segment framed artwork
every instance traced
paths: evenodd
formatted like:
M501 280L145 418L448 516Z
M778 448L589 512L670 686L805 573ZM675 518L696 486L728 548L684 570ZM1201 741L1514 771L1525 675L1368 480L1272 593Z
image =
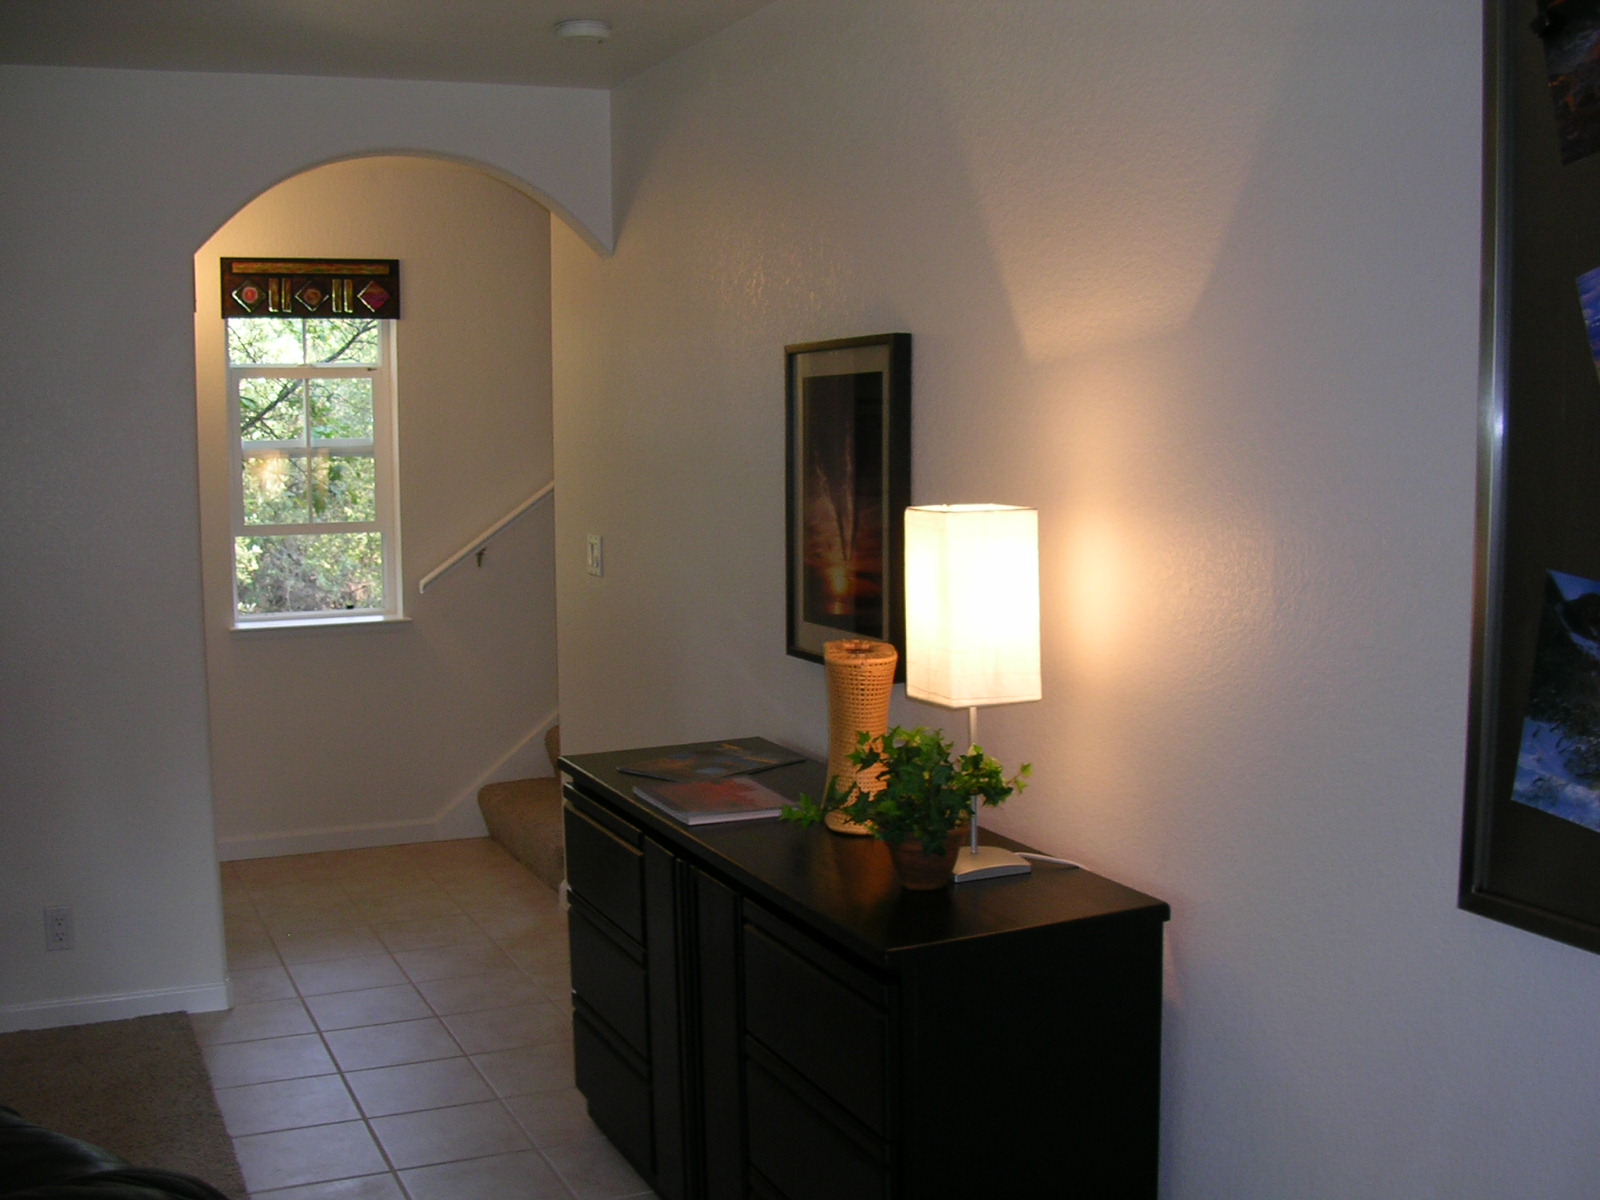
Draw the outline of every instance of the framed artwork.
M890 334L786 346L787 653L821 663L825 641L855 636L892 643L902 655L896 678L904 679L903 514L910 501L910 418L911 334Z
M1459 902L1468 911L1600 953L1600 370L1600 58L1600 4L1592 0L1488 0L1486 33L1485 254L1473 661Z

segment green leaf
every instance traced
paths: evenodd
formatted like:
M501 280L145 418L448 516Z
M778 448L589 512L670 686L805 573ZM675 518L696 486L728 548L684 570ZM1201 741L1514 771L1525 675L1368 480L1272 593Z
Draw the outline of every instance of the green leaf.
M1026 763L1008 780L997 762L976 746L958 756L940 731L922 727L907 729L895 726L879 739L862 732L849 760L862 773L850 788L838 792L832 779L820 801L803 795L801 803L784 816L802 824L816 824L832 809L852 820L872 827L878 837L889 842L920 840L926 853L939 853L948 835L968 820L975 803L995 807L1024 786L1032 767Z

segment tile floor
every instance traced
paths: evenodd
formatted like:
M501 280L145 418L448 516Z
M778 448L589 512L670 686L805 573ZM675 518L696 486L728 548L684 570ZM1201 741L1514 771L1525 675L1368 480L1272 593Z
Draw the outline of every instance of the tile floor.
M223 863L222 872L234 1009L192 1018L252 1200L608 1200L654 1195L591 1123L572 1077L569 975L565 923L555 893L491 841L475 839Z

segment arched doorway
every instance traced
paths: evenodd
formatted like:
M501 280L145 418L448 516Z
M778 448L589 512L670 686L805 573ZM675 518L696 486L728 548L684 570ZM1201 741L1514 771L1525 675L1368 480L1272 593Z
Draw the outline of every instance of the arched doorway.
M531 511L499 535L479 564L470 560L418 595L418 581L551 479L549 212L502 178L473 166L434 157L385 155L327 163L278 183L241 209L196 253L196 381L209 718L218 843L223 859L475 835L483 830L472 799L482 782L513 776L543 756L538 737L555 718L556 678L553 522L549 505ZM394 330L403 619L358 626L247 627L235 619L232 438L218 264L227 255L401 259L406 303Z

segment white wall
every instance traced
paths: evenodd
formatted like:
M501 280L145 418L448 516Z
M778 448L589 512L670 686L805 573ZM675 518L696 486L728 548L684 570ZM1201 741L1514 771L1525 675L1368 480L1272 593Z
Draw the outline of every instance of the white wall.
M545 502L495 538L480 567L471 559L418 595L417 582L551 479L549 212L479 169L433 159L377 157L326 165L279 184L234 216L195 256L197 378L208 685L218 840L225 858L484 833L475 790L507 758L538 737L556 711L552 503ZM404 317L395 325L404 623L315 630L233 629L230 444L224 339L218 296L220 257L261 255L401 258Z
M610 230L609 95L593 91L15 67L0 67L0 538L8 562L0 586L0 1028L222 1004L224 965L208 765L198 543L192 274L194 253L227 218L269 186L320 162L381 150L416 150L484 163L584 224L599 245ZM78 948L45 954L41 908L65 902L76 909Z
M1480 8L1475 0L1436 0L1396 13L1368 0L1163 0L1150 6L938 0L782 0L615 93L618 254L601 262L558 229L555 252L559 590L564 739L574 751L751 733L825 746L822 670L784 655L782 345L904 328L915 334L913 499L1036 504L1042 515L1046 700L982 717L982 740L1009 765L1031 758L1035 782L1000 818L1007 830L1171 901L1162 1193L1184 1198L1586 1198L1600 1192L1600 1043L1591 1033L1600 959L1455 909L1469 643L1478 289ZM607 577L582 574L582 537L607 536ZM929 722L940 713L899 700L897 718Z

